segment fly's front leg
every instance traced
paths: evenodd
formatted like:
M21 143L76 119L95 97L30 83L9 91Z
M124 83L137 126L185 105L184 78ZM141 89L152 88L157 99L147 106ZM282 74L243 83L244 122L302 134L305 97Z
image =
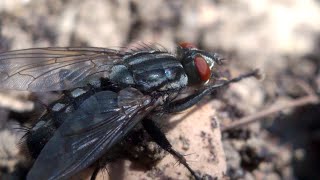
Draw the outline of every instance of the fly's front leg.
M256 77L259 75L259 71L258 70L254 70L254 71L248 73L224 82L222 83L211 86L209 86L196 92L196 93L179 100L175 101L172 102L166 105L165 110L168 113L173 113L182 111L187 109L191 107L197 103L205 96L211 93L217 89L223 87L232 83L240 81L243 79L254 76Z
M196 180L200 180L201 179L191 168L188 164L184 156L182 155L178 152L173 149L172 146L168 140L165 135L157 125L150 119L144 119L142 122L143 127L156 143L162 148L167 151L176 158L179 162L180 163L184 165L195 178Z

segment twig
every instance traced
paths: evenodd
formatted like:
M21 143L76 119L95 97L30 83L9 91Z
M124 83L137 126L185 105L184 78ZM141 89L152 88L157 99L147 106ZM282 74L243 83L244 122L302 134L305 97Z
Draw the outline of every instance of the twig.
M293 108L306 105L309 104L315 104L319 103L319 98L309 85L303 81L299 80L298 79L298 84L307 94L306 96L293 100L288 101L287 103L278 105L274 105L264 110L252 115L247 116L227 125L229 126L221 127L221 132L236 128L241 127L260 120L264 117L268 116L286 109Z

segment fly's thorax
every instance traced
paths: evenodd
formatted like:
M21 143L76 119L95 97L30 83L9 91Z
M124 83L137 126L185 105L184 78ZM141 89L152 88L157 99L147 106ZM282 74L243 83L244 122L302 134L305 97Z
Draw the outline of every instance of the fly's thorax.
M123 64L115 65L112 69L110 75L110 80L114 83L120 84L129 87L134 87L144 92L159 91L165 91L175 89L180 89L186 86L188 81L187 76L182 65L175 56L167 52L155 51L148 52L144 52L136 53L130 56L125 57Z
M223 60L223 59L219 54L205 51L197 49L195 46L189 43L180 43L180 44L177 48L177 58L179 59L183 66L188 77L188 84L191 85L199 85L208 83L210 80L212 72L213 71L216 64L221 64L221 60Z
M115 83L128 86L136 84L135 83L132 74L129 70L125 65L120 64L112 67L111 72L109 76L110 80Z

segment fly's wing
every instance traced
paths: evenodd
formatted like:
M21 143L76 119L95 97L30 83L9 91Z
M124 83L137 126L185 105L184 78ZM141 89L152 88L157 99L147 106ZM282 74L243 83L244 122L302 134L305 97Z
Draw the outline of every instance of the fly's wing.
M53 47L49 48L37 48L5 52L0 54L0 89L5 89L26 90L36 92L63 90L84 86L91 82L95 82L101 77L107 78L113 66L123 61L124 56L134 54L138 52L161 51L168 51L158 45L156 45L141 43L133 47L124 47L119 50L89 47L87 48L74 48L70 47L66 48Z
M147 113L151 111L154 107L151 102L149 96L145 96L137 90L132 88L127 88L117 93L110 91L104 91L97 93L86 100L83 103L75 113L68 117L64 123L58 129L53 136L45 146L36 160L27 177L28 180L39 179L65 179L79 171L87 167L99 158L114 145L122 139Z
M46 91L63 90L86 85L91 81L93 81L100 77L108 77L108 74L112 66L117 63L121 62L122 58L126 53L126 52L111 49L99 48L36 48L32 49L29 49L5 52L0 54L0 89L7 89L26 90L35 92L42 91Z

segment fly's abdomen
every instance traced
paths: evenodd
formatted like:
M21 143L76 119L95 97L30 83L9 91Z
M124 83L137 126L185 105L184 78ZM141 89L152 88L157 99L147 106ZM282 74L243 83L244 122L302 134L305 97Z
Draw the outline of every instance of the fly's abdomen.
M171 54L163 52L142 52L126 57L123 65L118 65L114 66L113 71L110 77L111 81L136 87L138 89L145 92L156 91L166 91L172 89L180 89L186 86L188 81L187 76L181 63Z
M86 88L77 88L67 94L69 95L64 96L56 102L50 105L49 106L50 110L49 110L43 115L39 119L35 125L31 128L27 134L25 141L26 145L31 156L36 159L47 142L49 141L56 131L68 116L72 115L72 114L79 106L86 99L91 96L94 92ZM100 91L98 88L96 91Z
M43 119L38 122L35 125L28 133L25 140L28 151L30 154L32 158L36 159L45 145L50 139L53 135L57 128L53 125L52 119L49 119L45 120Z

